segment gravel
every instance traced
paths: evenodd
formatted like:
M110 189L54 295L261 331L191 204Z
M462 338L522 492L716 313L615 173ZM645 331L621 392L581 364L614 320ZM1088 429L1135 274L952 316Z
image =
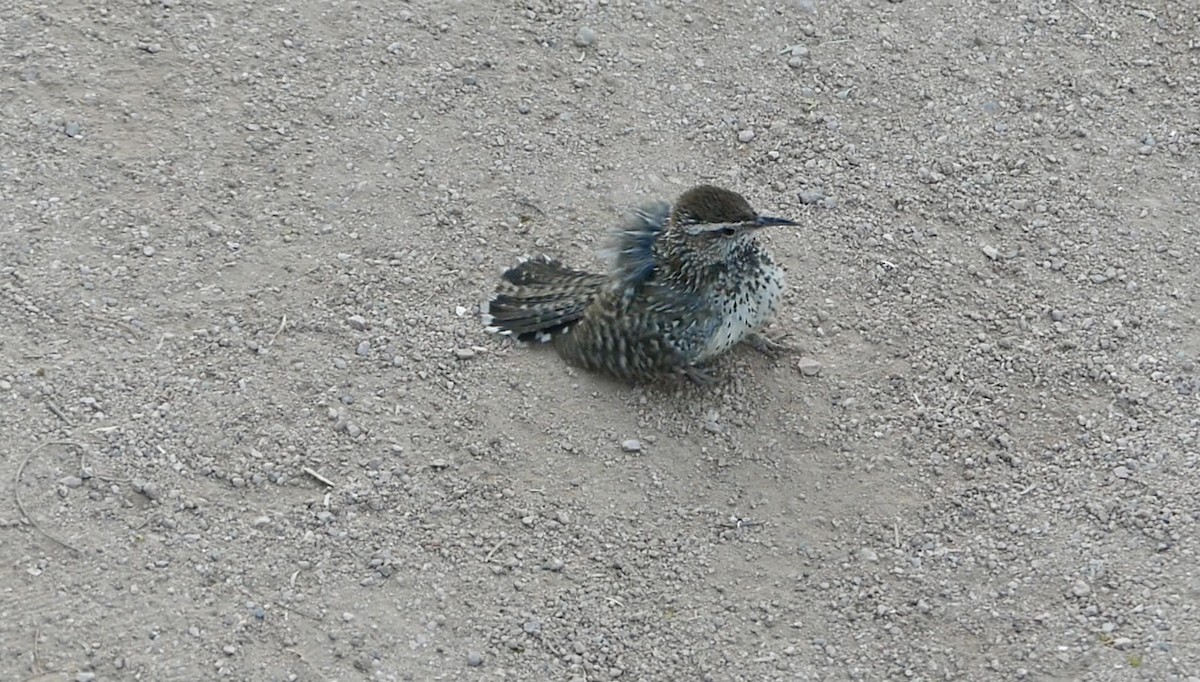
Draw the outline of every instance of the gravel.
M1179 2L1134 9L1115 3L875 3L820 3L571 3L361 3L341 12L289 14L267 4L121 3L83 14L61 6L0 9L15 66L0 73L6 97L5 156L0 161L0 308L5 324L0 406L10 503L0 514L8 607L0 608L0 679L30 679L54 670L69 679L436 679L450 676L569 680L984 679L1194 680L1200 665L1200 613L1193 607L1197 542L1197 328L1195 151L1200 143L1191 13ZM789 279L776 330L803 351L791 359L738 350L714 367L719 385L627 387L564 366L552 350L485 336L476 312L506 266L542 252L594 271L607 228L636 203L671 196L700 181L741 190L759 210L801 223L761 233Z

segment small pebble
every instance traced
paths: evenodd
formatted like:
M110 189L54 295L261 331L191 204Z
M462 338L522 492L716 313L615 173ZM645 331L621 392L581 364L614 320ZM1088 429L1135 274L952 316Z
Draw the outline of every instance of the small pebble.
M1071 591L1077 597L1085 597L1091 594L1091 587L1085 582L1081 580L1074 584Z
M820 363L814 359L805 357L799 359L797 362L797 367L804 376L815 376L819 374L822 367Z
M476 651L469 651L467 654L467 665L471 667L480 667L483 663L483 658L482 654Z
M596 39L595 31L589 27L581 27L576 34L574 38L574 44L578 47L590 47L595 43Z
M365 330L367 327L367 321L362 315L352 315L346 320L350 327L356 330Z
M824 192L820 190L806 190L799 193L799 198L802 204L817 204L826 196Z
M633 453L640 452L642 449L642 445L640 441L636 439L628 439L621 442L621 449L626 452Z
M371 351L371 346L369 341L364 340L360 342L356 348L356 354L364 357L369 355Z
M81 133L81 125L77 122L67 122L64 127L64 131L66 135L73 138L78 137Z
M131 486L134 492L144 495L147 498L153 500L158 498L158 492L156 486L148 482L137 480L131 481Z
M753 129L747 128L748 129L741 130L738 134L738 140L743 143L749 143L755 139L756 135Z

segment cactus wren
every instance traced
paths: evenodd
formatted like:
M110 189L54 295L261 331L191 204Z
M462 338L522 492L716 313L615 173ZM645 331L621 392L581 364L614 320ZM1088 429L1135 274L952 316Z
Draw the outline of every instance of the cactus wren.
M666 374L682 374L702 384L713 381L702 366L743 340L764 353L785 348L758 333L773 318L780 300L785 274L755 239L756 231L764 226L797 224L790 220L759 215L740 194L705 184L683 192L673 207L662 201L641 207L614 231L605 253L610 265L606 275L573 269L547 257L526 260L504 273L494 295L483 310L487 331L514 336L521 340L552 341L565 361L589 370L604 372L629 382L644 382Z

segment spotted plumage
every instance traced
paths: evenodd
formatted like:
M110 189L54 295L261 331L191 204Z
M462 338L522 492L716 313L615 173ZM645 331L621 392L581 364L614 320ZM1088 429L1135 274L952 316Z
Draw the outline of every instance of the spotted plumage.
M739 193L703 184L682 194L673 206L660 202L637 209L612 235L604 253L610 264L606 274L586 273L545 257L527 260L505 272L493 298L484 307L488 331L512 335L523 340L553 342L560 355L571 364L633 382L648 381L666 374L681 373L698 380L708 380L703 365L744 340L763 350L773 346L757 333L774 318L781 296L785 275L753 236L763 226L796 224L789 220L758 215Z

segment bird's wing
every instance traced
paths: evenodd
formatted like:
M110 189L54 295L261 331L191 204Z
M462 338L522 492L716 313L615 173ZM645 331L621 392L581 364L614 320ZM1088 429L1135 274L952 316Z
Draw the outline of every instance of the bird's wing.
M665 202L656 202L641 207L628 215L620 226L610 233L608 244L603 253L609 263L609 278L614 290L624 293L651 279L656 267L653 251L654 244L666 226L671 206Z

